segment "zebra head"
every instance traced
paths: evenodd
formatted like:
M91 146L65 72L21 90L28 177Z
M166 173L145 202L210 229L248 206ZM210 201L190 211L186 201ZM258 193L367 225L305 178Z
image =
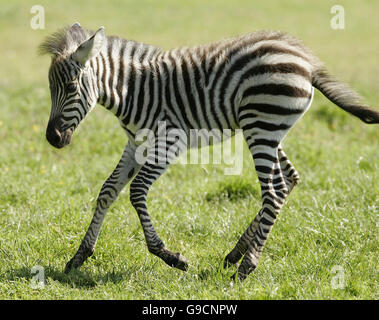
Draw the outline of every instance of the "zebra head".
M101 50L106 40L104 28L102 27L92 35L87 31L81 28L79 24L75 23L71 28L63 30L51 36L42 44L40 48L42 52L52 53L53 57L49 72L49 81L52 106L49 120L46 132L46 137L50 144L57 148L62 148L70 143L73 132L89 111L91 111L96 104L98 97L98 91L93 70L89 65L89 60L97 56Z

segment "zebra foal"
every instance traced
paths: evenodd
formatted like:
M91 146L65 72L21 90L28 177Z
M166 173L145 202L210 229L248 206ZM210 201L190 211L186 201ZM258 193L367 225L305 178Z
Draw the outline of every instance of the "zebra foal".
M188 265L186 259L180 254L169 251L154 229L146 205L146 199L150 186L188 145L187 137L192 129L219 130L242 130L252 156L261 187L262 207L230 253L225 257L225 267L238 263L242 259L235 276L242 280L255 269L269 234L286 198L298 181L298 174L281 147L281 142L291 128L311 105L314 86L336 105L367 123L379 123L379 112L369 108L362 103L360 97L347 86L329 75L320 61L296 39L279 32L259 32L202 46L163 51L156 47L115 37L106 37L104 27L92 33L76 23L48 37L40 46L40 51L51 55L52 59L49 74L52 107L45 138L56 148L61 148L70 143L73 132L86 115L98 103L113 112L118 118L128 137L128 142L117 166L103 185L99 194L94 215L87 232L76 254L67 264L65 271L80 267L93 252L105 214L124 186L130 182L130 200L140 219L149 251L162 259L170 266L186 271ZM141 143L136 137L141 129L149 129L159 137L152 142L145 162L137 161L136 152ZM159 134L159 122L164 122L167 130L180 130L186 134L177 139ZM165 161L155 161L157 155L164 155Z

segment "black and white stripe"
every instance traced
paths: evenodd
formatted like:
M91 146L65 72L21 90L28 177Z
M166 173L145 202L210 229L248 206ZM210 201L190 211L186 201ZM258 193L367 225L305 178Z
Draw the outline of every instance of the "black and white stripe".
M109 207L124 186L130 181L130 199L140 218L149 251L160 257L168 264L183 270L187 269L186 259L178 253L169 251L154 229L147 210L146 200L149 189L152 184L187 146L186 138L174 139L156 139L154 145L156 153L150 154L144 163L136 162L136 151L139 144L136 137L139 130L147 128L158 134L158 122L165 122L167 130L180 129L188 135L191 129L221 130L226 129L236 130L241 128L253 157L262 192L262 208L225 260L225 266L236 263L243 258L238 270L238 278L243 279L256 267L268 236L286 198L298 181L299 176L281 147L281 142L291 128L310 106L313 95L313 87L317 88L337 105L368 123L379 123L379 113L363 105L358 96L349 88L328 75L319 60L297 40L278 32L261 32L208 45L163 51L156 47L114 37L105 37L103 27L94 33L84 30L77 24L61 31L47 39L41 46L42 50L54 55L49 76L53 106L47 132L47 139L56 147L61 147L70 142L71 134L85 116L98 102L115 114L129 137L129 141L118 165L101 189L93 219L78 251L66 266L66 271L81 265L93 252L102 222ZM156 155L167 156L167 161L161 162L154 161ZM181 145L171 153L174 144Z

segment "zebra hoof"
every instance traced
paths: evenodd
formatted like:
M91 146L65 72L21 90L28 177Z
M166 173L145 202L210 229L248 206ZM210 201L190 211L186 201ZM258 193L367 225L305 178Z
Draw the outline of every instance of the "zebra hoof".
M224 267L223 265L224 269L225 269L229 268L233 266L238 267L238 263L239 259L233 258L232 258L231 254L229 254L225 257L224 262Z
M234 273L231 277L230 276L231 284L238 282L241 282L245 280L247 277L247 275L239 272Z
M188 269L188 263L186 258L179 253L176 253L177 259L177 261L175 265L172 266L176 268L177 268L183 271L187 271Z
M73 266L73 259L72 259L66 264L65 268L64 273L67 274L72 270Z
M223 269L227 269L234 266L237 267L238 267L238 263L231 262L231 261L226 258L225 258L223 267L225 268Z
M163 259L165 263L172 267L185 271L187 271L188 267L187 259L179 253L174 253L169 250L165 249L164 248L158 256L162 259Z
M234 278L238 278L239 281L243 281L256 269L256 265L250 264L248 264L244 261L243 260L241 264L238 268L238 272L234 275ZM238 277L237 276L238 274Z
M187 271L188 267L188 263L186 258L179 253L170 253L169 257L166 258L165 262L172 267L179 269L183 271Z
M78 269L81 265L81 263L73 258L66 264L64 272L66 274L71 273L69 272L73 269Z

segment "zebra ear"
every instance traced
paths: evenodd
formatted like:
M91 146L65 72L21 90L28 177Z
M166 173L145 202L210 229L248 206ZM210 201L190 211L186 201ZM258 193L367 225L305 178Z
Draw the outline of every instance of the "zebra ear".
M74 53L73 52L72 58L80 64L84 66L87 61L94 57L99 53L103 46L105 42L106 38L105 34L104 27L100 27L92 37L80 44L80 45Z

